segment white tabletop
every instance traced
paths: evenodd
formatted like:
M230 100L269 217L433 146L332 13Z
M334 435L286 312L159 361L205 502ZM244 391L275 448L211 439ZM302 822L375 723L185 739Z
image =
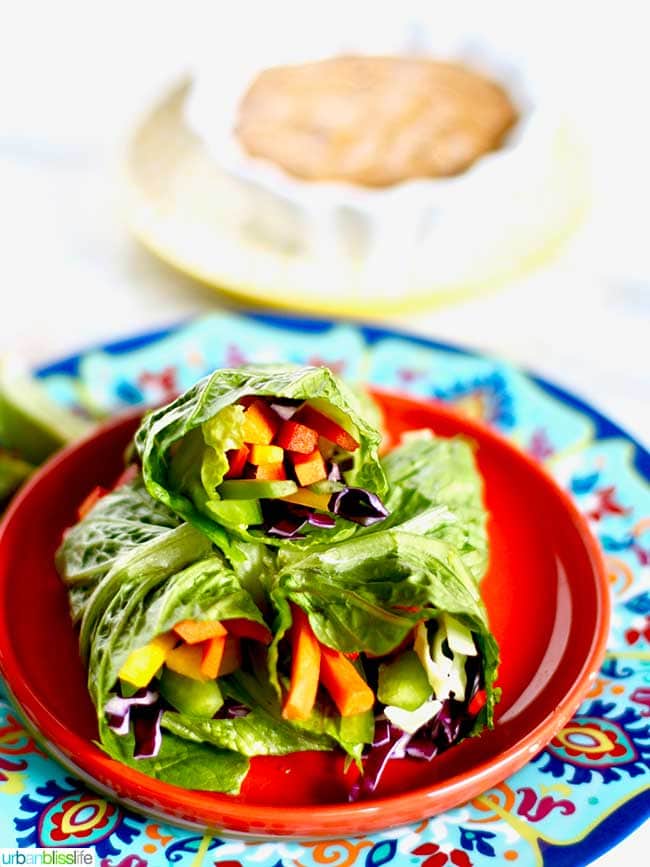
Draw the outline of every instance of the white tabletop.
M35 365L85 346L168 323L225 303L207 289L161 265L128 236L119 213L118 164L123 141L139 111L188 68L194 42L196 2L167 10L163 4L63 4L15 3L3 22L4 45L0 51L1 112L0 117L0 221L4 238L0 263L0 352L11 351ZM492 295L415 317L393 318L390 324L507 357L584 397L650 448L650 253L646 239L650 179L647 171L648 131L633 110L647 101L633 85L648 79L634 66L641 53L633 23L614 65L620 78L596 77L596 69L577 69L575 86L582 95L582 116L594 146L595 188L592 218L559 260L536 275ZM645 827L595 863L602 865L647 863L641 847L650 845L650 829ZM593 54L607 31L608 21L590 21ZM599 111L603 94L614 120ZM623 3L620 16L633 16L633 6Z

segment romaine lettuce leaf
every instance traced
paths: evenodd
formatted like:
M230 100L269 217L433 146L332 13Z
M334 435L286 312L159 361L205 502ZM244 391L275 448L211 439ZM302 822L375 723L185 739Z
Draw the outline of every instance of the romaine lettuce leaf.
M164 505L154 500L147 492L140 476L101 498L83 520L67 530L55 558L56 566L63 580L69 585L80 583L96 583L115 563L119 557L179 526L180 519Z
M239 793L241 785L249 770L249 760L244 754L226 749L220 749L210 744L197 742L194 738L179 737L169 730L164 732L159 753L154 758L133 759L134 739L132 732L125 736L116 736L102 720L100 724L101 747L113 758L139 771L162 781L189 789L212 791L235 795Z
M487 514L483 502L483 481L477 466L472 443L463 437L441 438L423 436L409 439L381 459L390 487L390 492L385 502L390 515L376 530L408 524L402 528L410 532L431 536L454 546L478 582L486 572L488 560ZM371 533L374 528L369 528L361 533Z

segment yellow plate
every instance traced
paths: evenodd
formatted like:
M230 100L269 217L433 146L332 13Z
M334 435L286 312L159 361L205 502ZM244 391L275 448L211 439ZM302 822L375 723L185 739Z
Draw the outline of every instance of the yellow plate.
M132 231L143 244L171 266L223 292L253 303L312 313L347 315L366 319L440 305L469 295L492 290L549 262L582 221L589 201L589 184L584 150L566 129L558 138L545 198L551 205L540 220L533 221L535 232L524 226L510 229L501 245L468 269L466 260L459 279L436 282L435 275L419 286L407 286L397 295L382 297L357 292L348 274L344 282L340 270L333 266L331 274L323 272L323 264L296 245L275 243L252 230L242 182L221 171L203 144L185 124L182 106L190 84L180 83L151 110L131 138L126 161L126 219ZM534 210L537 202L529 201L527 207Z

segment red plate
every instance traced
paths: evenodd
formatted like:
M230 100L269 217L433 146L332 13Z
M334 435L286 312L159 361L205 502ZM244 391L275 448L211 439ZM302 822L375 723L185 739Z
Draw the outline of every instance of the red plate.
M608 628L608 587L602 558L584 520L570 500L536 464L490 430L433 404L378 392L393 436L407 429L430 427L439 435L468 434L476 443L490 517L491 567L482 587L493 630L501 646L502 660L499 682L503 690L495 729L460 744L430 763L408 759L390 763L375 798L352 806L346 803L341 759L332 754L304 753L290 757L254 759L240 797L190 791L164 784L115 762L94 745L96 723L68 614L66 592L55 571L52 559L64 528L74 522L77 505L96 484L109 484L119 471L124 449L138 422L133 417L115 421L89 439L62 452L38 473L14 502L0 530L0 669L18 705L52 753L93 787L156 816L202 828L220 828L253 835L334 836L358 833L417 820L467 801L522 767L568 720L593 681L603 656Z

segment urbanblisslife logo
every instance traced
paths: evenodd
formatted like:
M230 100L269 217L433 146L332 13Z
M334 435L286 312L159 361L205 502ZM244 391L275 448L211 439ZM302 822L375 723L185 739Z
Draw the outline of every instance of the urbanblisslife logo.
M26 848L22 849L12 848L0 848L0 865L19 865L23 867L27 865L47 865L51 867L67 865L74 867L94 867L96 860L95 852L90 848Z

